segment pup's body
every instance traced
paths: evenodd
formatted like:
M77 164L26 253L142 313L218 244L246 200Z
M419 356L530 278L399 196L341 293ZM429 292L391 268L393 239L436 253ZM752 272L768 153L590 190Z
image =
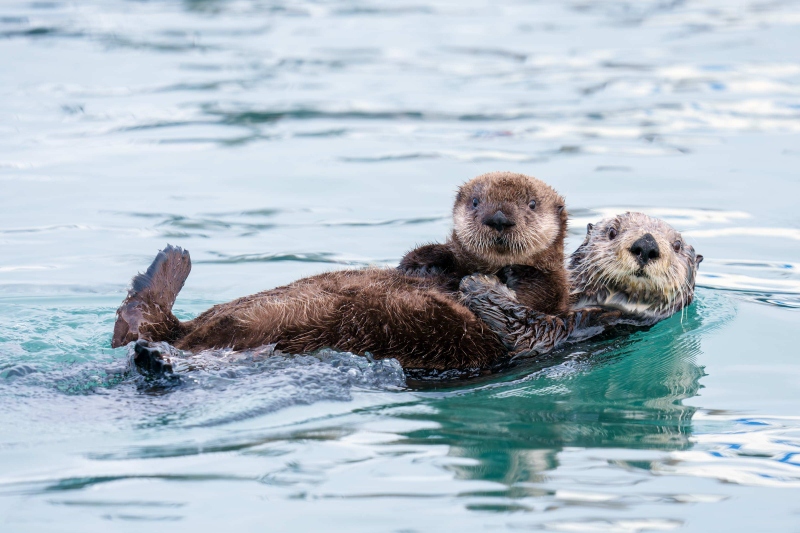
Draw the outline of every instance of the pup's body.
M567 311L569 290L564 261L564 242L567 226L567 213L564 207L564 199L553 189L542 181L526 175L507 172L495 172L476 177L460 187L453 208L454 230L446 243L421 246L409 252L401 261L398 269L405 274L433 279L443 291L457 292L461 278L476 273L496 275L514 291L521 304L553 315Z

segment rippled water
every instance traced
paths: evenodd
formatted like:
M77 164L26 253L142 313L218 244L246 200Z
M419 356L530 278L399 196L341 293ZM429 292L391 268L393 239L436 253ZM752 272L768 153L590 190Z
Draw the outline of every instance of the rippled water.
M520 530L629 532L646 531L790 531L800 527L800 362L797 357L800 298L800 3L791 1L583 1L497 2L308 2L241 0L26 2L7 0L0 4L0 464L0 522L2 531L210 530L228 526L242 530L374 532ZM130 279L167 241L190 249L195 268L175 308L186 319L212 304L332 268L394 263L414 244L443 239L449 228L449 208L456 185L474 175L499 168L534 174L564 193L573 218L570 249L578 244L586 223L633 208L667 219L704 255L696 305L649 330L580 344L493 376L463 382L433 383L406 379L396 365L338 353L269 357L265 352L205 354L184 363L182 380L149 382L129 369L127 349L108 349L114 312Z

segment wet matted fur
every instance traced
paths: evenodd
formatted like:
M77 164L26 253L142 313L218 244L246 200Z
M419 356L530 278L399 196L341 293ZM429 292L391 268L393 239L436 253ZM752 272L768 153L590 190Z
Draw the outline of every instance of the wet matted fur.
M179 322L171 312L172 305L189 272L188 252L171 246L160 252L147 272L134 278L133 287L117 313L112 346L121 346L132 340L172 342L179 349L195 351L212 348L248 349L271 343L284 352L301 353L328 347L360 354L370 352L377 358L395 357L406 368L434 370L488 368L512 354L537 354L547 352L567 340L587 337L620 322L637 325L650 325L691 303L697 266L702 259L669 225L641 214L630 213L589 226L586 242L571 256L572 296L580 307L558 316L545 314L520 304L514 292L494 277L472 276L461 281L461 301L441 289L433 278L404 275L393 269L370 269L333 272L302 279L286 286L214 306L190 322ZM659 254L640 265L643 249L654 256L654 249L634 246L648 235L658 245ZM660 288L642 292L642 276L652 278L647 286ZM610 262L598 261L605 256L615 258ZM602 239L616 242L611 245L597 242Z
M495 274L515 292L520 303L546 313L557 314L567 310L569 290L564 262L564 241L567 229L567 216L564 199L551 187L542 181L527 175L509 172L493 172L473 178L459 188L453 207L453 231L446 243L421 246L411 251L401 260L398 269L406 274L436 279L443 290L456 292L462 278L474 273Z

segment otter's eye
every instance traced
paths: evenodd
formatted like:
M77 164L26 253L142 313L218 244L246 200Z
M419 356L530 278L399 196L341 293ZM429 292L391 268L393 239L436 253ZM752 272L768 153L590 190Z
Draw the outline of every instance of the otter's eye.
M533 210L536 206L536 202L535 200L531 200L528 205L529 205L529 208Z
M477 207L479 204L479 200L477 197L472 199L472 203L473 207Z
M675 252L680 252L682 248L682 243L679 239L672 244L672 246Z
M608 238L611 240L615 239L618 233L616 229L614 228L610 228L608 232Z

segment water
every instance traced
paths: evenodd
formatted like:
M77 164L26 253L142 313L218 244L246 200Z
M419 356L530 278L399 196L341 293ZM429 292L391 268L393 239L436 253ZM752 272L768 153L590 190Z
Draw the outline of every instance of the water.
M308 2L240 0L29 2L6 0L0 4L0 522L2 531L195 531L234 527L240 530L377 532L519 530L628 532L649 531L791 531L800 527L800 362L797 357L800 298L800 177L800 3L789 1L491 2ZM224 354L225 366L206 355L186 363L183 382L148 382L129 369L127 349L108 348L114 315L128 282L168 242L190 249L195 267L175 309L185 319L216 303L329 269L396 262L413 245L443 239L449 229L449 208L456 185L482 172L503 169L531 173L553 184L567 199L572 218L569 250L578 245L586 223L632 208L668 219L704 256L696 305L646 332L581 344L494 376L440 384L407 380L390 361L376 365L344 353L267 358L264 353Z

